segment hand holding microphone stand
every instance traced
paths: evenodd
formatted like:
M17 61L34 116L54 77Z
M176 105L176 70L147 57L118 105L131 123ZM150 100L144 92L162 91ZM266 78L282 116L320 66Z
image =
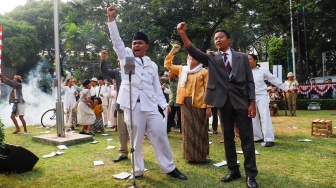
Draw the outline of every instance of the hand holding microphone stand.
M126 62L124 66L124 72L129 75L129 88L130 94L129 92L130 108L130 128L130 132L131 152L132 165L133 171L132 169L133 182L133 186L129 187L132 188L141 188L138 186L136 186L135 175L135 169L134 148L134 140L133 125L132 106L132 88L131 75L134 74L135 74L135 58L133 57L126 57Z

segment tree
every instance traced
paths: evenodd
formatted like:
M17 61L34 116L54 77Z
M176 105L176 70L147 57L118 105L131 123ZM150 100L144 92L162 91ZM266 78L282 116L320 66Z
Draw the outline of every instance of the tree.
M39 54L39 49L40 41L38 40L38 36L36 28L28 23L24 21L17 21L10 18L6 16L0 16L0 23L3 27L3 42L2 61L4 66L13 67L17 68L17 73L20 75L25 75L30 69L36 65L39 59L38 52Z

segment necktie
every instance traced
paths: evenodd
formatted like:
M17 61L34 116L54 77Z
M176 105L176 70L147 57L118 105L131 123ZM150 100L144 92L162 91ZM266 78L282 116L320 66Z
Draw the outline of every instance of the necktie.
M100 97L101 86L99 86L98 96L96 97Z
M227 53L223 53L225 66L227 74L228 74L229 78L230 80L232 76L232 68L229 61L227 57Z
M142 63L143 65L144 63L142 57L139 57Z

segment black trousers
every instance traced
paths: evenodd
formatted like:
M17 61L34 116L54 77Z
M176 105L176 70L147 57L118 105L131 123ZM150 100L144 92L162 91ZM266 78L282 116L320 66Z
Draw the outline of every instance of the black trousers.
M212 109L211 107L213 121L212 122L212 127L213 131L217 131L218 129L218 108L214 107Z
M234 173L239 171L239 166L237 162L236 146L234 140L235 135L234 132L234 122L236 122L236 125L239 130L239 134L241 142L244 158L245 158L244 165L246 176L253 177L257 176L258 172L256 165L255 149L253 132L252 119L248 117L248 109L235 110L229 97L226 102L222 108L219 108L221 117L220 120L223 126L224 130L224 142L226 159L228 164L228 169Z
M171 110L170 114L168 116L167 128L167 132L170 132L171 131L171 127L175 125L175 121L174 120L176 112L177 114L178 120L176 125L180 128L180 133L181 131L181 115L180 106L170 106Z

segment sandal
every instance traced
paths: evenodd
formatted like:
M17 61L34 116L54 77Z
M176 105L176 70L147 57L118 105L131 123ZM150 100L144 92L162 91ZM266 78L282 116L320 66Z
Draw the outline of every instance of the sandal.
M20 130L15 130L17 131L12 132L12 134L16 134L20 132Z

